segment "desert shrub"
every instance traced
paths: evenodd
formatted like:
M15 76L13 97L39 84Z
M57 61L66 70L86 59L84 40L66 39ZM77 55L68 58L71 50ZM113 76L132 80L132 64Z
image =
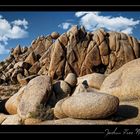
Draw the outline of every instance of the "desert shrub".
M31 118L35 118L41 120L41 121L48 120L52 120L54 117L53 109L49 106L46 106L42 104L40 104L39 106L38 104L36 111L35 112L31 112L30 115Z

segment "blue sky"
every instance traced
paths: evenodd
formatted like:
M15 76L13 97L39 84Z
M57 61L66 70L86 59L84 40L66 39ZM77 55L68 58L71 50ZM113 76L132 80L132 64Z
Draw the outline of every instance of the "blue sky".
M65 12L67 11L59 12L51 12L45 11L47 12L0 12L0 61L7 57L9 54L9 49L13 47L14 48L18 43L22 46L28 46L31 44L32 40L36 38L41 35L47 35L54 31L56 31L60 33L60 34L68 30L71 26L76 24L80 26L80 25L84 25L87 31L93 31L101 27L106 29L107 30L111 30L123 32L132 35L137 38L140 39L140 12L124 12L119 11L115 12L93 11L88 12L83 11L75 12L77 11Z

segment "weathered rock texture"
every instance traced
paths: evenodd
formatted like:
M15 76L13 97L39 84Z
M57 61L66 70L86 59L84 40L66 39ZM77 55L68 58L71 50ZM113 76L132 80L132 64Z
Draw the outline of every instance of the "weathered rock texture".
M138 59L131 61L124 65L120 68L114 72L109 75L104 81L101 87L101 92L105 92L112 95L116 96L121 100L131 100L140 99L140 85L139 87L140 79L140 59Z
M63 102L62 103L60 110L62 109L62 113L63 111L65 115L70 117L73 118L90 119L96 119L105 118L111 115L116 112L119 105L119 99L117 97L102 93L98 92L85 92L85 94L78 94L70 97Z
M67 117L64 113L61 107L63 102L67 99L69 99L67 98L69 97L65 98L56 103L54 110L54 114L56 118L66 118Z
M5 120L7 119L8 115L1 113L0 114L0 124Z
M1 125L21 125L22 124L22 120L16 113L15 115L11 115L7 116L7 118L3 121Z
M17 114L17 109L22 96L25 88L27 86L23 86L20 90L11 97L9 98L5 105L5 107L8 113L12 115L15 114Z
M12 84L19 83L24 85L29 82L30 78L26 78L29 80L25 80L26 77L34 75L38 75L47 74L53 79L65 79L68 73L73 73L77 76L82 76L88 74L95 73L109 74L116 70L126 63L132 60L140 57L140 45L139 41L135 38L123 33L113 32L107 32L102 29L99 29L94 32L86 32L85 27L78 28L78 26L74 26L65 33L61 34L54 32L47 36L41 36L34 40L33 41L30 46L26 47L22 47L19 45L14 49L11 50L10 56L0 63L0 84Z
M47 102L48 99L51 93L51 82L49 77L45 75L46 76L39 76L31 80L28 84L24 90L23 94L20 100L20 103L19 103L17 111L20 117L24 119L30 117L31 113L36 111L39 106L40 105L46 102Z
M36 124L41 122L41 120L33 118L28 118L24 121L24 125L36 125Z

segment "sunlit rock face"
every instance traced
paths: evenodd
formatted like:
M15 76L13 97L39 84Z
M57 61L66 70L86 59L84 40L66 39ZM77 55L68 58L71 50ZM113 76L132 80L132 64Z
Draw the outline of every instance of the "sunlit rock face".
M135 38L126 34L117 32L107 32L102 29L99 29L93 32L87 32L83 26L79 29L76 25L71 27L66 33L60 34L56 32L53 32L49 35L45 36L41 36L36 39L32 41L31 45L27 47L22 47L19 45L11 50L10 56L0 63L0 84L6 83L9 84L14 84L19 83L19 73L20 75L20 79L24 79L29 76L34 75L42 75L47 74L53 79L62 80L66 78L69 73L73 73L77 76L82 76L96 72L97 73L105 74L107 75L118 69L123 65L128 62L134 59L139 58L140 54L140 42Z

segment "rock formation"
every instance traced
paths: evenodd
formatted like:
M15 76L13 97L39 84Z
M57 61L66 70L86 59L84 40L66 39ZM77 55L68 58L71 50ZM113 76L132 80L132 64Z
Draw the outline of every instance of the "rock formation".
M126 34L117 32L107 32L103 29L99 29L94 32L86 32L84 27L79 28L75 25L65 33L61 34L54 32L46 36L41 36L32 41L31 45L27 47L22 47L19 45L12 49L10 54L4 61L0 62L0 124L34 124L46 119L58 119L68 117L80 119L97 119L106 118L116 113L119 107L119 102L122 100L132 100L138 98L140 89L138 84L140 75L139 73L140 42L135 38ZM7 86L14 90L7 92ZM8 96L4 97L4 90ZM8 114L2 114L6 112Z
M116 70L126 63L132 60L140 57L140 45L139 41L135 38L130 36L123 33L113 32L106 32L102 29L99 29L94 32L86 32L85 27L78 28L78 26L74 26L65 33L61 34L54 32L50 35L46 36L41 36L34 40L29 47L22 47L19 45L15 48L11 50L9 57L4 60L5 61L0 62L0 84L6 83L9 84L14 84L19 83L22 85L26 84L32 79L32 75L40 75L45 74L49 75L53 79L65 79L68 73L73 73L77 76L82 76L88 74L95 73L93 72L104 74L109 74ZM31 76L30 79L26 77Z

